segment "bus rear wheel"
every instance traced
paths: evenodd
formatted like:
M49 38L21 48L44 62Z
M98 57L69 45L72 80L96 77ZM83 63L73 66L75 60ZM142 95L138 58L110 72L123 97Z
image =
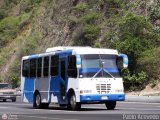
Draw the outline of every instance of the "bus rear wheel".
M104 103L106 104L105 105L108 110L114 110L116 106L116 101L108 101Z
M41 108L46 109L49 107L49 103L42 103L41 100L41 96L39 92L38 91L35 95L33 105L34 108L39 108L37 109Z
M76 97L74 93L73 93L69 95L69 102L67 108L71 110L79 110L81 107L81 103L76 102Z

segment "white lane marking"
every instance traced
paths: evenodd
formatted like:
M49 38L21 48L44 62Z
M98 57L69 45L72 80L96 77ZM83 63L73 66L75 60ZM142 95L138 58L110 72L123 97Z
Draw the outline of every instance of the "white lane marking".
M77 112L78 113L80 111L70 111L60 110L56 110L52 109L54 110L50 109L47 109L47 112L68 112L73 113ZM33 109L36 111L46 111L46 109Z
M3 108L1 109L5 108L4 109L9 107L0 107L0 109Z
M32 104L28 104L20 103L8 103L7 101L6 105L24 105L32 106ZM3 104L1 105L5 105L4 103L0 103L0 105Z
M57 120L80 120L78 119L70 119L60 118L56 118L44 117L33 116L23 115L17 115L22 117L33 118L44 119Z
M136 104L134 103L141 104L160 104L160 103L155 103L143 102L117 102L118 104L122 103L123 104Z
M127 110L127 109L132 110L137 110L150 111L154 111L152 110L160 111L160 109L147 109L135 108L116 108L120 110L120 109Z

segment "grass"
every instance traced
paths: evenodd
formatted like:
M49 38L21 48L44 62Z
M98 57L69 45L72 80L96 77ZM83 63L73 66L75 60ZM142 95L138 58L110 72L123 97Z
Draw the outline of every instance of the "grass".
M13 16L7 17L0 21L0 47L3 47L10 42L15 38L16 38L17 34L19 33L21 29L18 27L21 25L27 20L28 20L31 14L32 13L26 13L22 14L23 15L17 17Z

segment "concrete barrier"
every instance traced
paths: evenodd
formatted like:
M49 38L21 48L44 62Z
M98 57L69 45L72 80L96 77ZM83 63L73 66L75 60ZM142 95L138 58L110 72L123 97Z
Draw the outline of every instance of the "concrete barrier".
M126 97L125 101L128 102L142 102L155 103L160 103L160 96L140 96L130 95L126 95Z

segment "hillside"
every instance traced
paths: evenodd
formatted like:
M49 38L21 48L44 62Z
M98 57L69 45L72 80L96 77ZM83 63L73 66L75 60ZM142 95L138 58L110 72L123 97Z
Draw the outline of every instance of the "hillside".
M20 82L20 62L22 56L42 52L44 52L46 48L57 46L85 46L100 47L118 49L120 52L125 53L129 56L129 68L122 71L122 74L124 78L124 83L126 91L132 91L145 89L146 86L153 90L160 90L160 62L159 64L160 56L160 0L152 0L148 1L144 0L64 0L14 0L1 0L0 3L0 80L10 82L16 88Z

